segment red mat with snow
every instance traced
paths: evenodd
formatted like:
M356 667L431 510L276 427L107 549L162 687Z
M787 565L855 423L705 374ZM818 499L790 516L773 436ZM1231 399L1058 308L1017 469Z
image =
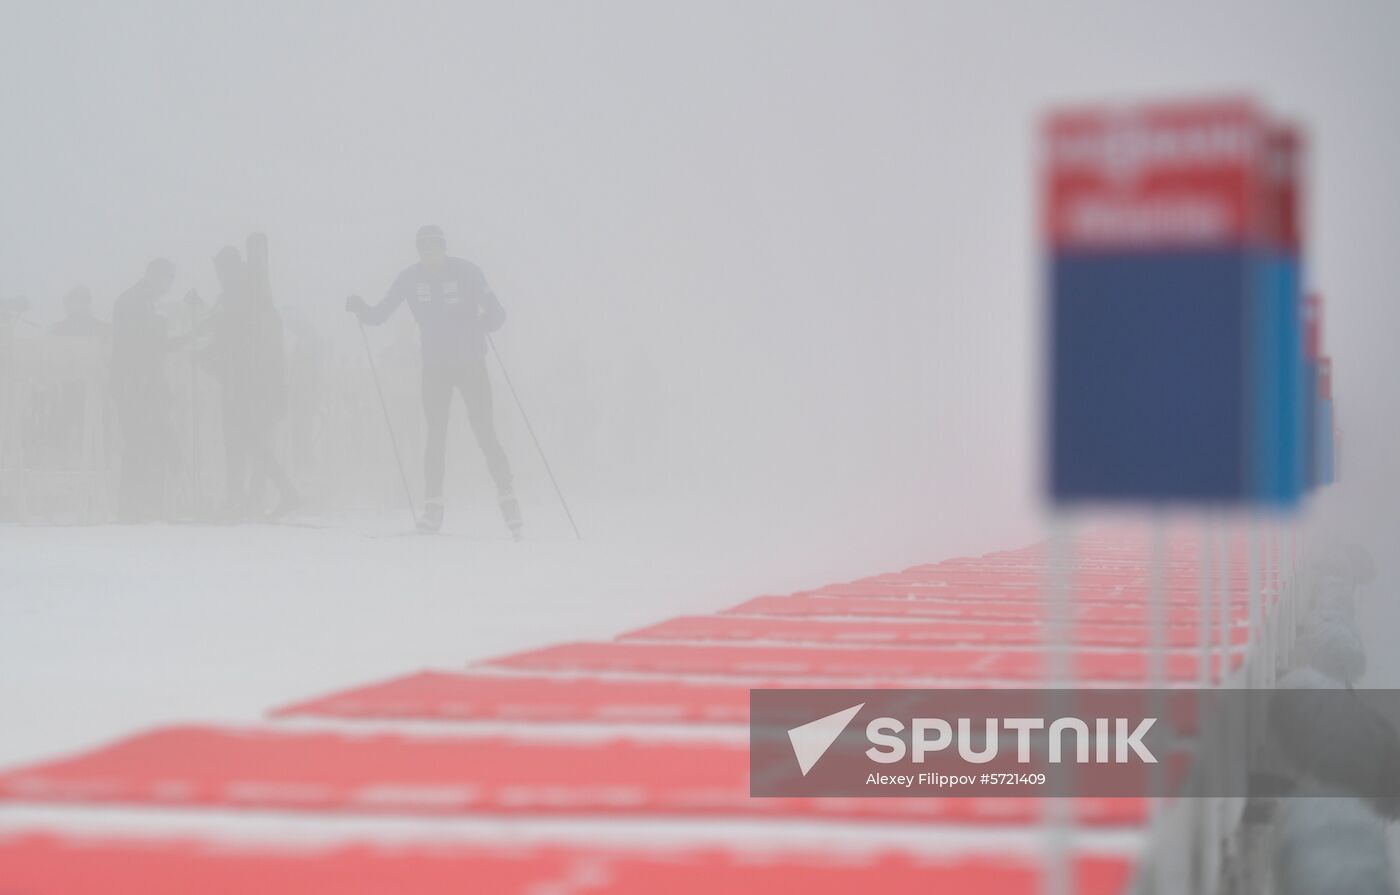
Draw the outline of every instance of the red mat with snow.
M431 815L492 814L738 816L825 819L866 819L901 822L1033 823L1042 815L1042 801L1032 798L950 798L750 799L746 744L653 742L618 739L599 742L556 742L498 737L412 737L390 734L305 733L267 730L241 731L193 727L165 729L133 738L80 757L0 776L0 799L23 801ZM1077 819L1086 824L1132 824L1144 819L1146 800L1121 798L1075 799Z
M819 617L826 616L855 616L1014 622L1044 624L1051 616L1051 608L1044 602L1001 603L989 600L902 599L875 597L795 596L766 595L753 598L729 610L727 614ZM1067 612L1074 624L1126 624L1146 626L1149 614L1146 605L1094 604L1074 604ZM1199 608L1192 606L1174 605L1166 607L1165 617L1169 625L1197 625L1200 615ZM1229 607L1229 618L1236 624L1248 619L1248 605L1236 602Z
M41 828L0 837L0 883L20 895L78 892L456 892L466 883L482 891L583 893L846 892L872 885L889 892L966 891L1025 893L1042 890L1048 873L1037 851L997 849L1009 829L1039 837L1047 803L1035 798L843 799L750 799L747 744L723 731L747 722L749 686L1037 686L1046 676L1050 613L1039 551L1030 550L920 567L784 596L757 597L716 615L683 616L625 633L615 642L566 643L500 657L461 672L422 672L305 701L273 713L289 721L261 728L177 727L151 731L81 755L0 775L0 800L19 807L117 808L218 820L270 811L315 826L317 816L371 820L509 818L516 822L574 822L596 831L613 822L692 823L770 823L805 821L816 829L860 829L878 845L858 858L796 844L760 853L671 844L585 847L537 833L530 845L407 839L384 842L362 832L314 845L192 837L161 832L76 839ZM1069 614L1075 678L1084 685L1146 686L1150 668L1142 552L1106 543L1083 544ZM1166 579L1164 670L1171 685L1199 683L1202 619L1193 563L1174 559ZM1136 867L1121 842L1104 853L1072 844L1075 892L1125 891ZM1144 830L1151 806L1145 799L1079 798L1070 803L1075 824L1110 836ZM1212 676L1219 672L1219 621L1228 612L1231 647L1247 645L1249 608L1235 575L1228 607L1215 606L1205 620ZM920 827L973 837L977 847L930 855L923 848L878 848L881 831ZM505 727L476 733L443 722L488 721ZM441 730L394 729L404 721L440 721ZM563 722L584 724L588 730L563 733ZM652 729L646 737L624 732L629 725ZM1232 648L1230 667L1239 667L1243 653Z
M962 856L914 858L900 853L848 857L803 851L752 855L713 850L667 851L431 845L385 846L370 843L330 847L244 846L192 841L145 841L137 839L70 840L45 835L0 840L0 861L7 895L91 895L124 892L158 895L294 893L298 895L459 895L467 891L493 895L658 895L711 895L734 892L842 895L872 886L889 895L927 895L930 891L1000 895L1038 891L1044 878L1041 863L1023 856ZM1121 858L1090 857L1075 862L1076 891L1090 895L1110 895L1125 888L1132 863Z
M399 721L524 720L539 722L574 722L646 724L664 731L665 726L706 723L731 726L747 724L749 716L749 684L699 685L677 680L600 680L444 672L422 672L383 682L339 692L277 710L278 718L337 718L387 722ZM1167 697L1166 713L1179 733L1194 734L1198 717L1197 690L1179 688ZM1022 690L1023 704L1001 703L1007 714L1032 715L1043 709L1043 698L1038 690ZM560 695L577 691L590 697L582 706L561 701ZM1144 691L1121 690L1124 712L1143 710L1125 702ZM1101 709L1103 691L1096 691Z
M773 641L810 644L997 647L1044 646L1051 635L1045 625L950 621L841 621L712 615L680 617L624 634L622 640L713 641ZM1141 625L1075 625L1071 632L1075 643L1082 646L1144 649L1149 645L1150 631ZM1199 628L1175 625L1165 631L1169 646L1197 650L1200 642ZM1243 646L1249 632L1242 628L1231 632L1231 643ZM1218 631L1211 631L1211 642L1219 643Z
M749 711L748 686L735 684L703 684L680 681L630 680L436 672L428 671L315 699L279 710L276 715L321 715L388 719L397 718L656 723L747 723Z
M904 648L863 648L665 644L615 643L568 643L504 657L488 663L501 667L533 671L618 672L736 676L762 679L815 678L844 679L848 682L903 680L909 687L921 682L950 684L992 680L1031 682L1043 679L1047 672L1047 656L1044 652L982 648L949 648L937 650ZM1085 683L1146 684L1150 665L1148 655L1138 651L1114 653L1079 652L1072 657L1076 678ZM1200 679L1198 656L1174 652L1164 657L1169 682L1194 685ZM1218 667L1218 657L1212 657L1212 668Z

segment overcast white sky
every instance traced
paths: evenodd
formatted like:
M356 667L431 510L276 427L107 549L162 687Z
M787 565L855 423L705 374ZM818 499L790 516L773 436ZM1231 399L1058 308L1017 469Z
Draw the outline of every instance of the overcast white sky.
M737 506L765 494L811 494L803 513L829 510L923 543L972 531L1007 542L1035 529L1037 352L1034 139L1038 117L1055 103L1245 92L1311 128L1315 150L1308 281L1324 290L1351 476L1400 499L1393 462L1400 444L1394 365L1400 261L1400 100L1394 50L1400 43L1400 7L1392 3L996 3L882 2L290 3L29 3L8 8L1 34L0 295L29 294L45 323L68 286L91 285L101 313L155 254L175 260L181 282L212 292L212 254L257 227L270 233L278 299L317 318L350 352L356 333L336 310L351 290L377 298L397 270L411 261L413 229L430 220L446 227L451 249L480 263L513 317L500 338L568 477L591 480L566 435L571 413L659 427L644 456L623 457L609 482L632 464L659 482L719 489Z

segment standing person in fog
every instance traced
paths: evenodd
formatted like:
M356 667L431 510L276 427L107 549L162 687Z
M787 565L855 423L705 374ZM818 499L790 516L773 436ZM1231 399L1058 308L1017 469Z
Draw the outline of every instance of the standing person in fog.
M86 438L85 427L101 418L97 407L102 401L99 388L94 387L91 367L100 364L102 348L111 342L111 325L95 317L91 292L86 287L78 286L69 291L64 298L65 316L51 327L50 334L68 345L59 352L64 359L66 372L59 384L56 404L53 408L49 433L49 448L55 460L67 467L84 462L86 449L94 447ZM96 453L87 455L90 461L97 462Z
M247 510L246 485L250 435L248 381L249 354L246 347L250 317L246 267L236 248L227 245L215 255L213 261L220 290L208 323L211 333L209 344L202 359L205 368L219 384L219 407L225 469L225 498L218 514L225 522L241 521Z
M253 321L249 329L251 423L249 451L251 470L249 494L252 507L261 510L264 486L270 479L278 493L278 500L268 518L280 518L295 509L300 501L300 495L277 459L275 451L276 428L287 412L288 402L283 322L273 300L270 283L268 243L265 233L254 232L246 240L249 311Z
M372 327L385 322L400 305L407 303L420 329L422 353L422 402L428 429L424 464L425 504L419 523L420 531L435 532L441 528L443 515L443 487L448 416L454 389L462 394L473 434L483 453L497 492L503 519L517 539L523 523L513 489L511 468L495 429L491 387L486 365L487 335L503 326L505 312L476 264L447 255L445 238L440 227L429 225L419 229L416 241L420 262L400 273L382 301L371 307L358 295L350 296L346 308Z
M173 285L174 267L167 259L151 260L142 279L116 299L113 310L111 387L119 422L122 441L118 513L123 522L151 521L163 517L165 480L174 460L173 439L169 418L171 396L164 368L165 357L172 346L165 319L157 304Z
M91 291L85 287L79 286L69 291L63 300L65 316L51 327L51 334L62 338L89 339L104 343L109 342L111 335L111 325L97 318L93 311L93 301Z
M248 238L246 263L234 247L225 247L213 259L222 291L211 318L212 334L205 362L212 375L220 382L220 402L226 466L226 501L220 516L231 522L263 518L263 487L269 478L278 490L279 500L270 517L275 518L292 511L300 497L276 459L272 444L276 426L286 409L281 319L272 302L267 274L267 245L265 236L257 232Z

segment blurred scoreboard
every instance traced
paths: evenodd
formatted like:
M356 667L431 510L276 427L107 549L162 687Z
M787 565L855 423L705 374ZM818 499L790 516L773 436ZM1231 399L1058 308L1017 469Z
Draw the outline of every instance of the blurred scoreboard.
M1292 507L1318 478L1316 364L1308 365L1301 294L1303 247L1301 196L1304 141L1298 129L1276 122L1247 101L1231 100L1112 109L1070 110L1051 116L1045 127L1043 230L1047 247L1049 362L1048 485L1054 502L1251 503Z

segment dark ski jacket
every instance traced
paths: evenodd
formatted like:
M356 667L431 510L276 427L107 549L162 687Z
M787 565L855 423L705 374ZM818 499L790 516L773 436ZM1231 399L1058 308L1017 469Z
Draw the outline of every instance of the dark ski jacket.
M287 403L282 319L270 301L248 289L236 289L224 293L216 305L212 320L213 333L204 360L206 368L221 383L227 400L251 422L266 425L274 423L285 414Z
M376 326L387 320L401 304L407 303L421 331L422 360L425 366L454 366L485 357L486 335L499 329L505 321L505 311L475 264L457 257L446 257L436 270L421 263L409 267L398 276L383 299L363 312L360 319L367 325Z

